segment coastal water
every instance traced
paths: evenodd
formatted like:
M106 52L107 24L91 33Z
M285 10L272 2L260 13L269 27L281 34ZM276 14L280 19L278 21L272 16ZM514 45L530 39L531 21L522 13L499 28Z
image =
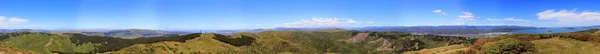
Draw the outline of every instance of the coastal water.
M544 28L534 29L520 30L514 31L510 33L517 34L543 34L558 33L571 32L575 32L580 31L592 29L593 28L577 27L558 27L554 28Z

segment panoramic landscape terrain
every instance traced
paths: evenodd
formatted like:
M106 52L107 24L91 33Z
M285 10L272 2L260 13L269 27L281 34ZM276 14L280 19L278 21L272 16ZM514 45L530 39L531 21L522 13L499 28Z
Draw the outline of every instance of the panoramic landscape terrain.
M0 54L600 54L600 6L600 1L592 0L368 0L235 0L54 0L0 0Z

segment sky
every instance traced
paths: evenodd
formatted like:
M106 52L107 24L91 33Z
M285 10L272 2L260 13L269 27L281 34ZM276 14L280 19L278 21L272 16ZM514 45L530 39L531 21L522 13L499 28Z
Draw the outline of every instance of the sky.
M600 0L0 0L0 29L103 29L148 29L171 30L220 30L243 29L259 29L283 27L297 28L320 27L354 27L377 26L430 26L453 25L512 25L542 27L556 27L587 26L600 25Z

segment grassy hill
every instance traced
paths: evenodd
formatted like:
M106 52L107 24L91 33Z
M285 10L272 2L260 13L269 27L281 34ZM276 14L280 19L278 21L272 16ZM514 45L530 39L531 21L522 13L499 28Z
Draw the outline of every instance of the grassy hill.
M8 45L4 44L0 44L0 54L34 54L36 53L28 50L21 49Z
M453 45L441 47L428 49L418 50L420 51L414 51L404 52L404 54L450 54L459 53L457 52L462 51L468 49L469 45L464 45L461 44L457 45Z
M165 54L182 53L184 54L197 53L235 53L239 51L244 50L237 47L233 46L215 39L213 39L215 36L215 34L203 34L199 37L194 39L188 40L185 42L162 42L147 44L137 44L133 46L129 47L128 47L119 51L111 52L109 53L122 54L137 53L146 54L150 53Z
M600 52L597 51L600 51L600 43L590 42L574 40L575 39L561 38L551 38L549 39L535 40L531 42L534 43L535 47L537 50L536 54L593 54L600 53Z
M15 34L17 33L7 34L8 35L14 35L2 40L0 43L5 44L19 48L30 50L35 52L44 53L60 52L75 53L88 53L95 49L95 46L99 46L99 44L89 43L79 44L81 45L72 44L70 40L68 39L71 37L67 36L63 36L54 34L38 33L32 33L22 32L24 33Z
M30 32L19 32L15 33L0 33L0 44L5 44L17 48L21 49L25 49L33 52L45 54L50 53L97 53L102 52L115 51L135 44L154 43L164 41L176 41L183 42L183 41L197 37L198 34L194 34L179 36L174 36L154 37L150 37L131 39L125 39L112 37L98 36L88 36L81 34L66 34L62 35L46 33Z
M397 53L407 51L431 48L440 47L452 44L456 44L469 43L466 38L457 37L435 36L432 35L428 36L411 35L407 33L395 32L384 32L380 33L372 32L361 32L364 33L374 34L373 35L369 35L361 41L353 42L348 42L344 40L357 39L353 37L359 33L358 31L336 30L323 30L321 31L266 31L258 33L237 33L229 36L217 34L202 34L200 37L182 42L163 42L147 44L137 44L119 51L111 52L116 54L125 53L196 53L240 53L263 54L286 53L347 53L370 54L374 53L378 54L383 53ZM390 50L376 50L379 48L390 48ZM382 45L390 45L386 47L382 47Z
M0 33L0 43L7 46L0 45L0 49L7 52L30 53L40 53L44 54L53 53L101 53L124 54L138 53L147 54L192 54L196 53L201 54L274 54L279 53L288 54L292 53L311 54L333 53L348 54L388 54L393 53L416 54L495 54L510 53L541 54L592 54L596 51L600 50L600 37L596 34L600 34L599 30L590 30L578 32L547 34L521 34L505 35L498 37L491 38L471 39L463 37L428 35L414 35L403 32L372 32L345 30L339 30L334 29L330 30L298 31L289 30L285 31L266 31L255 33L243 32L227 35L208 33L203 34L197 33L178 36L145 37L141 38L129 39L101 36L89 36L81 34L55 34L34 32Z
M507 35L494 38L480 39L476 42L467 50L459 52L460 53L480 54L482 53L486 54L509 53L515 53L538 54L591 54L598 53L598 49L600 42L600 36L596 35L599 30L597 29L588 30L577 32L562 33L546 34L521 34Z

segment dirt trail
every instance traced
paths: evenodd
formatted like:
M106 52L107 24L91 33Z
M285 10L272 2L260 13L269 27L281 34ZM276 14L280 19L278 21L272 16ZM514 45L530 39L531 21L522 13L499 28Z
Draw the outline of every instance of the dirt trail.
M384 38L380 38L378 39L373 41L367 42L370 44L376 43L382 41L383 41Z
M43 46L47 47L52 44L54 39L52 38L48 41L50 42L48 42Z
M364 40L368 37L369 33L358 33L357 35L345 41L351 43L356 43L360 42Z
M376 49L376 51L380 51L389 50L394 50L390 47L392 47L392 44L388 41L390 40L384 39L383 38L383 42L381 46Z

